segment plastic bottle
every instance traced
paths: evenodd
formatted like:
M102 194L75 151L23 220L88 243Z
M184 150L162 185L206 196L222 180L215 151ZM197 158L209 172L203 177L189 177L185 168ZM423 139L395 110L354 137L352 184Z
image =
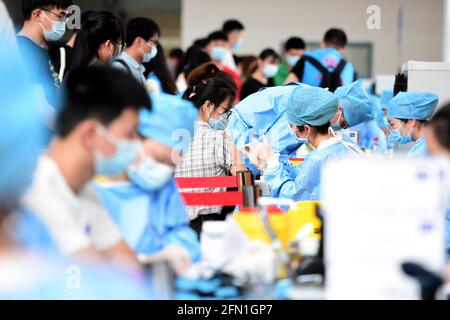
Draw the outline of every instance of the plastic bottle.
M381 150L379 142L379 138L378 137L374 137L373 140L373 144L371 148L371 155L379 155L381 154Z

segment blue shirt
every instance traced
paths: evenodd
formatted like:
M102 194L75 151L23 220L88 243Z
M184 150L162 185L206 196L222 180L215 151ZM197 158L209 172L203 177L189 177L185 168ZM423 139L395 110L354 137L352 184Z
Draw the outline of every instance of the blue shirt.
M178 245L186 249L193 262L200 261L200 246L197 235L189 226L189 220L184 203L173 180L159 190L149 191L127 182L118 182L96 183L95 188L100 198L108 210L114 221L118 225L123 237L130 247L138 253L147 254L152 254L162 250L169 245Z
M47 50L39 46L29 38L22 36L18 36L17 41L21 59L24 66L25 72L28 76L28 79L32 85L38 85L43 87L45 97L49 105L56 107L58 106L57 97L59 86L59 80L52 64Z
M343 55L337 50L333 48L323 48L325 49L320 49L313 52L305 52L304 54L311 57L315 59L319 62L331 73L336 69L342 59L344 59ZM319 87L322 81L323 76L321 72L314 66L310 62L306 61L305 64L303 74L299 73L300 65L299 61L292 71L299 79L299 82L312 86ZM351 83L355 81L355 70L351 62L347 62L340 76L341 78L342 85L346 85Z

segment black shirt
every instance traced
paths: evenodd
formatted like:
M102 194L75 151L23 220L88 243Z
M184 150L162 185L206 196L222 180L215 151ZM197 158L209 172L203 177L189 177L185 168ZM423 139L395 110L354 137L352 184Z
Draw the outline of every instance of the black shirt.
M55 107L57 106L57 94L59 87L59 81L58 76L55 72L46 49L42 48L30 39L23 36L18 36L17 38L19 50L22 62L24 66L25 72L31 85L42 85L46 100L51 105Z
M257 92L262 88L273 86L273 79L269 79L268 84L264 84L252 77L249 77L245 82L242 88L241 95L241 101L250 95Z

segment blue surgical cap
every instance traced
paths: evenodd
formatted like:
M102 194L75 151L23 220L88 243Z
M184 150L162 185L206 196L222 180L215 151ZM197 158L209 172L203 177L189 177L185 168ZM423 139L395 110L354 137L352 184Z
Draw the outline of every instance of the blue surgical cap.
M140 114L140 121L139 132L146 137L157 141L169 147L185 153L190 146L194 131L194 125L198 115L198 109L190 102L175 96L162 93L151 94L152 106L152 111L142 110Z
M303 126L307 124L311 126L321 126L327 124L336 114L338 110L338 100L334 94L322 88L305 86L299 86L293 90L290 98L288 101L287 114L288 120L291 125Z
M370 99L363 87L362 82L358 80L350 84L337 88L335 95L339 98L339 102L343 109L343 113L347 124L351 127L372 119L374 118L374 114L373 107L371 103Z
M388 108L388 104L390 100L394 97L393 90L383 90L380 95L380 99L381 107L382 109L386 109Z
M388 118L407 119L426 120L430 118L437 106L438 102L438 96L432 93L420 92L399 92L388 104Z
M25 190L31 182L38 155L43 146L42 120L39 115L37 106L35 102L36 98L24 74L17 52L4 47L0 53L0 95L1 99L0 112L0 202L6 199L11 200L17 199Z

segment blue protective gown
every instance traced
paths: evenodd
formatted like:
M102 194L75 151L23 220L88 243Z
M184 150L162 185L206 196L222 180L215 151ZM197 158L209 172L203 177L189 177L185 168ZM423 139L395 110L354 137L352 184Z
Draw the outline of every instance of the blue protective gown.
M425 136L422 137L416 141L411 149L408 153L407 157L409 158L424 157L428 155L426 140Z
M347 144L336 138L331 138L326 141L322 142L319 148L311 152L305 157L305 161L300 165L296 167L292 167L289 163L284 162L275 168L266 170L264 173L265 182L272 188L272 197L288 198L297 201L320 200L320 188L321 174L324 164L335 159L341 158L348 155L361 155L361 153L356 151Z
M179 245L187 250L192 261L196 262L200 260L200 246L197 235L189 226L189 220L184 203L173 180L159 190L151 191L145 190L131 183L126 182L112 183L96 183L95 188L99 196L117 225L128 245L138 253L147 254L152 254L162 250L169 245Z

